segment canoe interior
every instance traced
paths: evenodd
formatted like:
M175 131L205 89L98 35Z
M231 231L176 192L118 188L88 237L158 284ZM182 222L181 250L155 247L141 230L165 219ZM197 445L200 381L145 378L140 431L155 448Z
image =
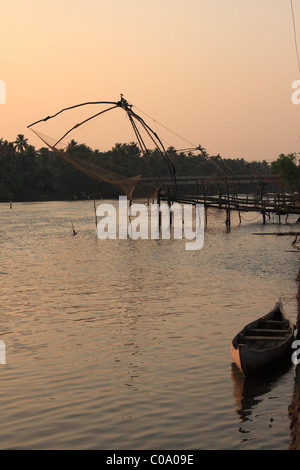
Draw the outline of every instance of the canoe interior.
M235 337L232 342L231 351L233 360L246 375L246 369L251 371L265 365L273 359L277 359L288 350L293 339L294 331L294 327L290 320L286 317L281 301L279 301L271 312L264 316L246 325Z

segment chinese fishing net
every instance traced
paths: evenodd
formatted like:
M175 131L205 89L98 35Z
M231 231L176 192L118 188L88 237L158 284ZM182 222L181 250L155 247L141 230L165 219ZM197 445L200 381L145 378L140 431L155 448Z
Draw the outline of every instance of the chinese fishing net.
M157 135L145 122L142 118L132 111L132 106L121 96L120 102L101 102L85 103L66 108L53 115L40 120L28 126L56 155L60 157L91 178L109 183L117 189L121 195L125 195L131 200L135 197L155 197L159 191L164 191L164 186L155 166L151 160L151 156L146 145L140 129L142 128L155 145L160 151L168 166L174 184L176 185L175 172L162 143ZM72 130L114 108L121 108L126 112L135 133L142 157L145 161L149 178L142 179L142 175L140 174L129 177L123 175L105 168L97 163L89 161L86 154L77 149L69 150L69 146L62 141ZM113 105L106 109L101 111L75 125L70 129L58 140L52 138L45 135L33 128L36 124L53 118L65 111L90 104L98 104L104 104L102 103Z

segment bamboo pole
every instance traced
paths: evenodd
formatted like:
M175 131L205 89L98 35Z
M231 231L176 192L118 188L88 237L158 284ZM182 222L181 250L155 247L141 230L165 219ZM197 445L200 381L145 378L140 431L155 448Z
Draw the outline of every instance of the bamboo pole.
M157 203L159 208L158 211L158 215L159 231L161 228L161 213L160 209L161 199L161 192L162 191L158 190L157 195Z
M98 224L97 216L96 201L94 197L94 212L95 218L96 230L97 228L97 222Z
M229 227L230 227L231 223L230 208L231 208L230 203L229 190L227 178L225 180L226 184L227 196L227 200L226 217L226 226Z

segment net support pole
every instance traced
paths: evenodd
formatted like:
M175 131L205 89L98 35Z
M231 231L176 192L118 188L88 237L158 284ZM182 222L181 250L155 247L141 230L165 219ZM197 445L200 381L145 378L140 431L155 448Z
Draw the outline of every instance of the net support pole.
M161 212L160 208L161 202L161 193L160 188L157 193L157 199L158 211L158 215L159 231L161 228Z

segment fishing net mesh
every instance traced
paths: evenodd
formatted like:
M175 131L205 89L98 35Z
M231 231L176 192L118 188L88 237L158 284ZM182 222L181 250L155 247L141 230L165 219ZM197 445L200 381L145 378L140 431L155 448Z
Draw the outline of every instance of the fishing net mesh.
M126 195L131 201L135 197L145 197L149 198L155 196L160 188L154 181L143 182L140 174L132 177L126 177L87 160L87 155L77 150L68 151L68 147L66 143L60 142L58 147L56 147L56 140L33 129L31 129L55 154L67 162L71 164L77 169L92 178L98 180L103 181L112 185L123 195Z

